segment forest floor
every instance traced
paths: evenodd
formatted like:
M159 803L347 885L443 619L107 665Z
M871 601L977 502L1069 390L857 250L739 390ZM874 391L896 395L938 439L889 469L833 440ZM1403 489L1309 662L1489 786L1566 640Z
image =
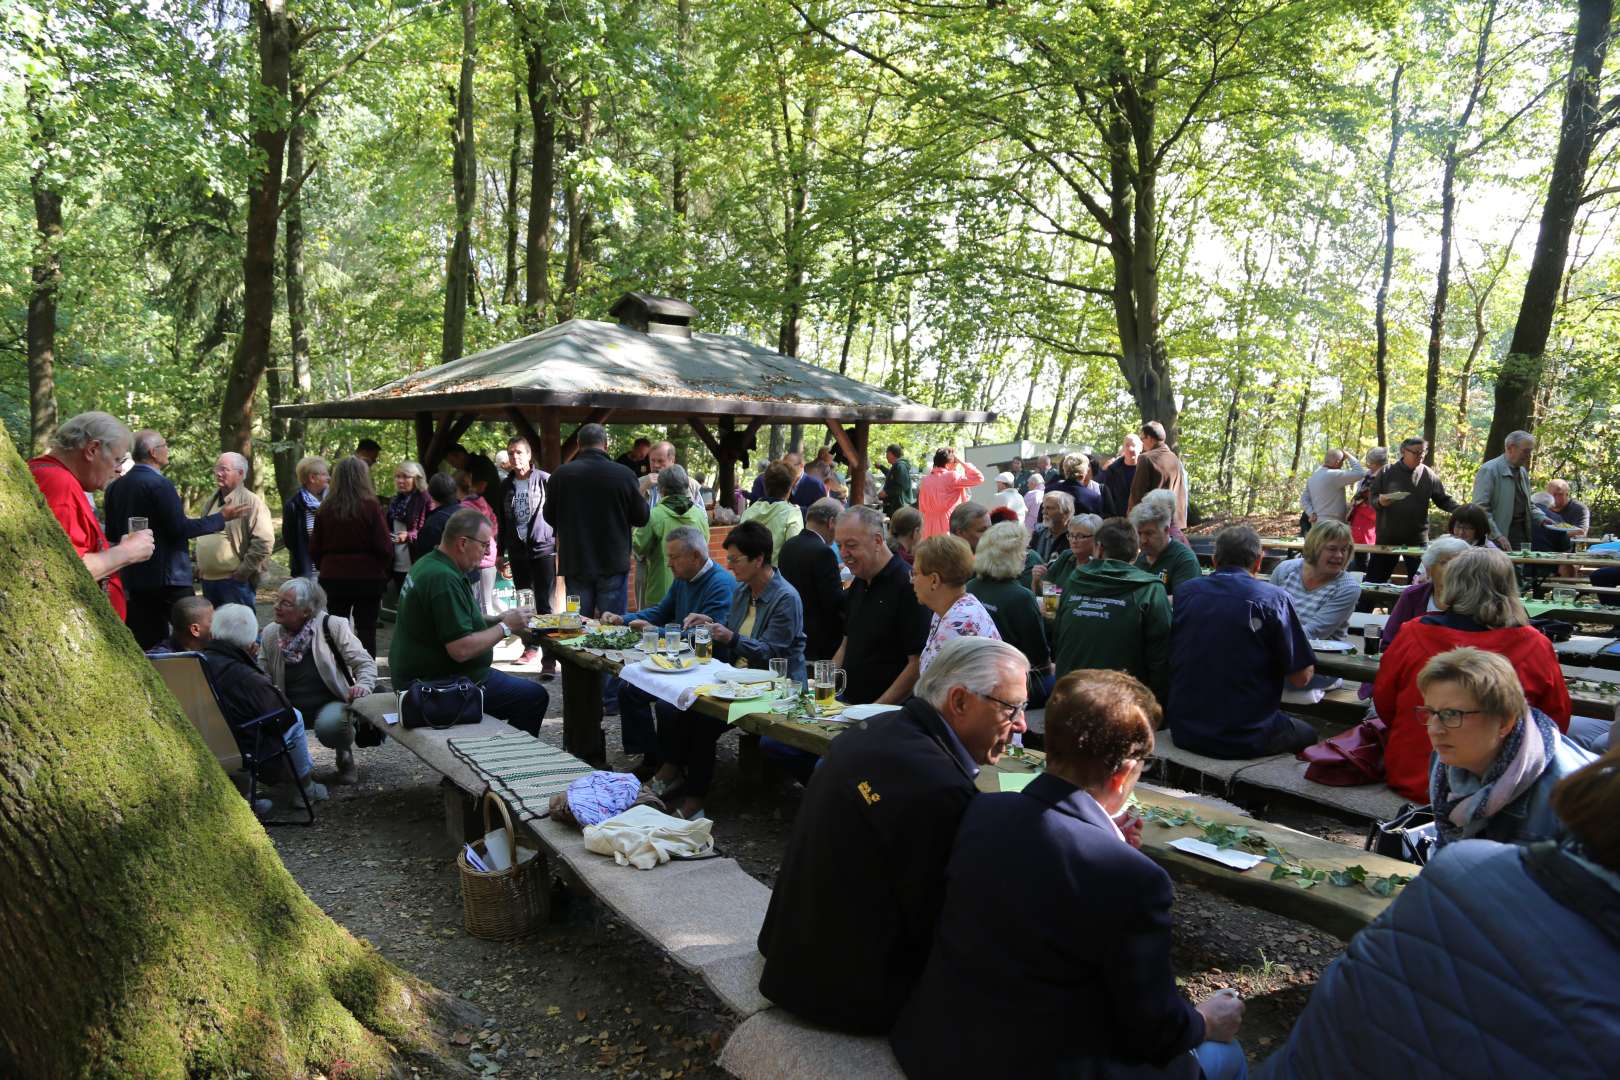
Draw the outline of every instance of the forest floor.
M327 914L403 968L480 1008L489 1019L482 1028L460 1033L469 1065L489 1076L547 1078L610 1076L664 1080L724 1076L715 1061L736 1020L709 991L633 930L586 897L560 897L550 923L520 942L493 944L463 930L455 845L446 834L438 775L394 741L358 752L360 783L332 787L313 827L274 827L269 833L289 870ZM1237 989L1249 1002L1241 1038L1253 1063L1281 1045L1323 968L1343 949L1342 941L1301 923L1240 905L1197 887L1178 884L1172 961L1186 993L1195 999L1224 986ZM722 738L716 785L707 804L718 849L764 883L772 884L803 789L789 779L743 793L738 784L736 735ZM1274 812L1268 818L1319 835L1354 842L1359 838L1331 819ZM553 681L551 709L540 737L561 745L560 681ZM334 754L310 739L318 777L331 772ZM610 755L619 753L617 717L605 721ZM260 617L268 621L270 593L260 592ZM391 627L383 624L378 649L385 654Z

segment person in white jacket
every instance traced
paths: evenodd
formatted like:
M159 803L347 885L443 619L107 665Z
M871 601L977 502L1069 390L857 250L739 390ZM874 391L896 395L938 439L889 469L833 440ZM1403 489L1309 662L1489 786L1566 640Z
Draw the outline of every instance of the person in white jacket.
M1322 465L1316 469L1308 479L1303 491L1301 501L1302 508L1312 525L1324 520L1347 522L1349 510L1345 489L1360 482L1368 474L1363 465L1344 449L1331 449L1325 454Z

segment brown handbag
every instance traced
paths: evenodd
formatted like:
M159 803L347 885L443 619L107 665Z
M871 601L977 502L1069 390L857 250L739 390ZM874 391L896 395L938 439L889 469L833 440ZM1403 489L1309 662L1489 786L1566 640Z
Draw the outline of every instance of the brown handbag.
M1387 726L1376 713L1369 713L1368 718L1346 731L1299 751L1296 757L1309 763L1304 775L1307 780L1331 786L1356 786L1385 782L1384 754Z

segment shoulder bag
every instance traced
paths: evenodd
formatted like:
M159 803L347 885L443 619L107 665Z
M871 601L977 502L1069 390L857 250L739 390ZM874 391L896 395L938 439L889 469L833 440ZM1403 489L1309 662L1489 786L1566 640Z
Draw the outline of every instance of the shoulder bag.
M484 713L482 688L465 675L444 679L415 681L400 696L400 717L402 725L408 729L427 727L442 730L458 725L481 723Z

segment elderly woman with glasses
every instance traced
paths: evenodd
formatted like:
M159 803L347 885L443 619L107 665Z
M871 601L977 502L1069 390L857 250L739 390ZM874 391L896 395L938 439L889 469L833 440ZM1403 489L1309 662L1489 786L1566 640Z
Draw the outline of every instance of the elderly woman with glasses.
M1095 543L1095 535L1103 519L1095 514L1085 513L1072 516L1067 525L1067 549L1058 554L1048 566L1035 566L1030 571L1032 589L1041 587L1043 583L1050 583L1061 589L1067 588L1075 571L1099 558Z
M1417 678L1431 658L1467 646L1504 656L1515 671L1528 703L1547 715L1561 732L1570 729L1571 701L1552 643L1530 624L1519 596L1509 557L1494 548L1473 548L1455 557L1447 566L1436 596L1440 610L1405 622L1381 661L1372 693L1377 712L1386 724L1385 768L1388 787L1417 803L1428 799L1431 743L1416 713L1424 698Z
M1596 758L1564 735L1544 712L1529 706L1512 665L1501 655L1465 647L1440 654L1427 661L1416 680L1424 702L1415 709L1415 720L1423 724L1434 753L1429 773L1429 800L1435 814L1438 845L1474 838L1519 844L1557 838L1563 830L1551 804L1551 791L1562 780Z
M348 705L374 690L377 671L375 660L365 649L348 620L325 612L326 597L320 586L302 577L286 580L277 591L271 623L264 628L260 640L260 657L270 681L287 695L293 706L308 720L321 744L336 750L336 783L355 783L357 775L353 752L354 728Z
M1310 639L1346 641L1349 621L1360 597L1360 583L1345 572L1355 551L1349 526L1338 520L1323 518L1311 528L1304 541L1302 557L1286 560L1273 569L1271 581L1289 595Z

